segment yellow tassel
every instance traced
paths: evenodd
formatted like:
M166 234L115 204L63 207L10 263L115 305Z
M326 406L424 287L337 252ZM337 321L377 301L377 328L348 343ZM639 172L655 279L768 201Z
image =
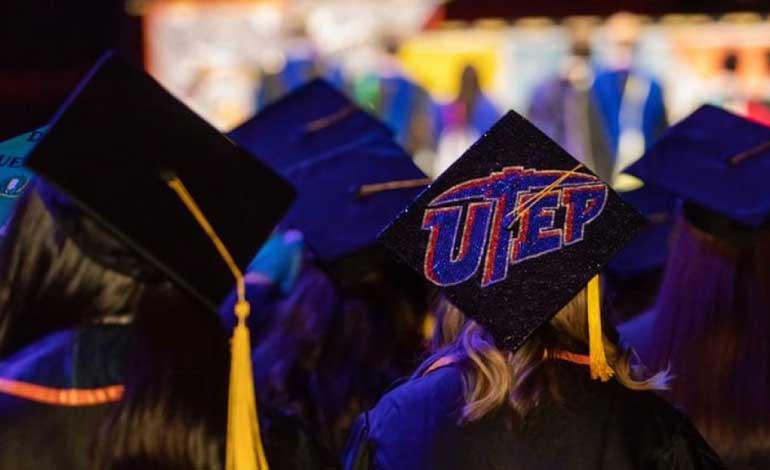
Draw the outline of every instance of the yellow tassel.
M424 318L422 325L422 330L424 340L431 340L434 334L436 326L436 318L434 312L428 312Z
M235 310L238 322L233 333L231 348L231 371L229 397L226 466L226 470L267 470L268 466L261 440L252 375L250 339L250 334L245 321L249 313L249 304L245 300L237 302Z
M246 320L250 313L250 306L245 297L245 283L242 273L224 244L180 179L171 176L167 181L168 186L174 191L205 232L232 273L236 283L237 302L235 308L235 314L238 319L231 341L231 364L228 406L228 421L226 451L226 470L269 470L262 443L257 414L257 408L254 390L251 360L250 335Z
M603 341L603 334L601 320L601 306L599 282L598 274L589 281L587 291L587 307L589 338L589 346L590 368L592 379L597 379L606 382L614 375L614 372L607 362Z

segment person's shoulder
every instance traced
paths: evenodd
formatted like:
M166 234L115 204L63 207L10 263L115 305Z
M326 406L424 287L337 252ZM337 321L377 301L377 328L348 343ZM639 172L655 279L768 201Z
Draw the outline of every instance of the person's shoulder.
M439 368L423 376L409 380L398 386L383 396L378 403L369 413L369 418L372 424L385 422L396 419L398 415L412 415L426 413L450 414L459 409L462 404L464 382L461 368L451 365Z
M444 366L421 377L412 379L395 388L383 396L374 408L357 419L352 429L345 454L345 469L389 468L410 469L425 468L425 462L431 460L434 441L439 436L446 436L446 431L457 428L458 414L461 410L463 402L463 383L462 370L454 366Z
M72 366L73 343L77 333L73 330L62 330L50 334L29 345L10 356L0 361L0 377L7 379L37 382L42 378L46 378L45 385L67 386Z
M655 464L660 468L678 468L719 469L724 468L720 458L708 444L685 414L657 394L651 391L634 391L621 387L622 407L625 418L625 426L633 435L634 441L638 443L639 449L645 460Z
M437 395L450 396L462 391L463 383L463 375L461 370L458 366L452 365L441 367L422 376L407 381L392 390L383 397L392 400L405 402L412 401L418 401L436 398Z

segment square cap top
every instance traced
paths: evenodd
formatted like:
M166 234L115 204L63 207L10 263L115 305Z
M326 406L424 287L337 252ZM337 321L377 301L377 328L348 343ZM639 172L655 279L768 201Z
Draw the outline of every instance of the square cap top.
M284 168L280 171L298 190L298 199L281 224L282 228L294 228L302 231L308 244L324 263L334 263L342 258L377 244L377 236L398 213L425 188L430 181L413 163L410 156L394 142L385 140L366 144L355 143L333 149L290 167Z
M130 66L111 53L106 53L92 69L58 112L46 134L29 156L26 164L64 197L54 199L71 204L77 218L91 221L124 244L136 255L214 311L234 286L233 276L210 240L175 192L166 184L172 175L182 181L241 269L247 266L293 199L294 191L286 181L233 143L172 96L147 74ZM89 245L89 237L80 233L76 240L82 245ZM101 256L93 246L84 246L84 252ZM90 222L68 226L88 227L95 224ZM103 253L105 259L113 254Z
M730 219L746 227L755 228L770 222L770 192L765 181L770 172L770 128L710 105L704 105L689 116L669 129L645 154L642 158L626 170L646 183L665 189L696 205Z
M489 331L502 349L517 350L532 333L549 320L584 288L618 250L634 237L645 224L644 217L625 203L612 189L524 118L511 111L500 120L452 165L382 233L381 240L432 283L443 288L449 300Z
M360 108L330 84L322 79L314 79L264 109L256 115L229 133L230 137L273 168L283 168L322 154L332 148L348 144L353 140L362 141L392 139L392 132L386 125Z

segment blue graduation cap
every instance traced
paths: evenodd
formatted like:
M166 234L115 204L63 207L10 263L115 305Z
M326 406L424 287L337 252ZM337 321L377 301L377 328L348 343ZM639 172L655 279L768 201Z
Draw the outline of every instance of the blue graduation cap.
M283 172L284 176L298 188L297 201L282 222L280 227L301 229L309 244L322 261L331 262L374 244L380 232L430 181L413 163L410 157L395 143L377 146L348 146L333 150L322 157L298 164Z
M668 130L656 144L638 161L626 170L646 183L662 188L682 197L687 203L719 215L748 228L756 228L770 221L770 194L766 179L770 171L770 128L710 105L705 105Z
M283 229L296 229L301 231L310 247L323 263L330 264L374 245L379 233L430 181L414 164L410 156L393 140L390 130L381 122L358 108L324 81L315 80L275 103L233 132L231 137L291 182L298 191L298 198L279 226Z
M24 165L27 156L44 134L47 126L31 131L0 143L0 226L4 225L12 213L18 198L29 185L33 175Z
M650 185L645 185L637 189L619 194L624 201L636 209L648 219L648 224L637 237L618 252L608 264L606 269L612 274L622 279L630 279L638 275L657 269L664 265L667 258L669 236L674 224L678 200L676 196L667 190Z
M322 79L315 79L267 107L255 116L230 132L228 136L275 169L290 166L316 156L338 146L347 144L354 140L365 141L379 141L392 139L392 132L386 125L360 108L330 84Z

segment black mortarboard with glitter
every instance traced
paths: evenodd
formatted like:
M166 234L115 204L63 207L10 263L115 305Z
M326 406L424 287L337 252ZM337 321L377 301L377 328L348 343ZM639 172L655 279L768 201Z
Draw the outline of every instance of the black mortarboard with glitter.
M510 111L470 148L404 211L381 235L381 241L434 284L442 287L449 300L493 335L499 347L515 351L538 327L547 322L596 277L615 252L633 238L645 224L644 217L625 203L613 190L525 119ZM589 285L589 324L591 320L591 294Z

